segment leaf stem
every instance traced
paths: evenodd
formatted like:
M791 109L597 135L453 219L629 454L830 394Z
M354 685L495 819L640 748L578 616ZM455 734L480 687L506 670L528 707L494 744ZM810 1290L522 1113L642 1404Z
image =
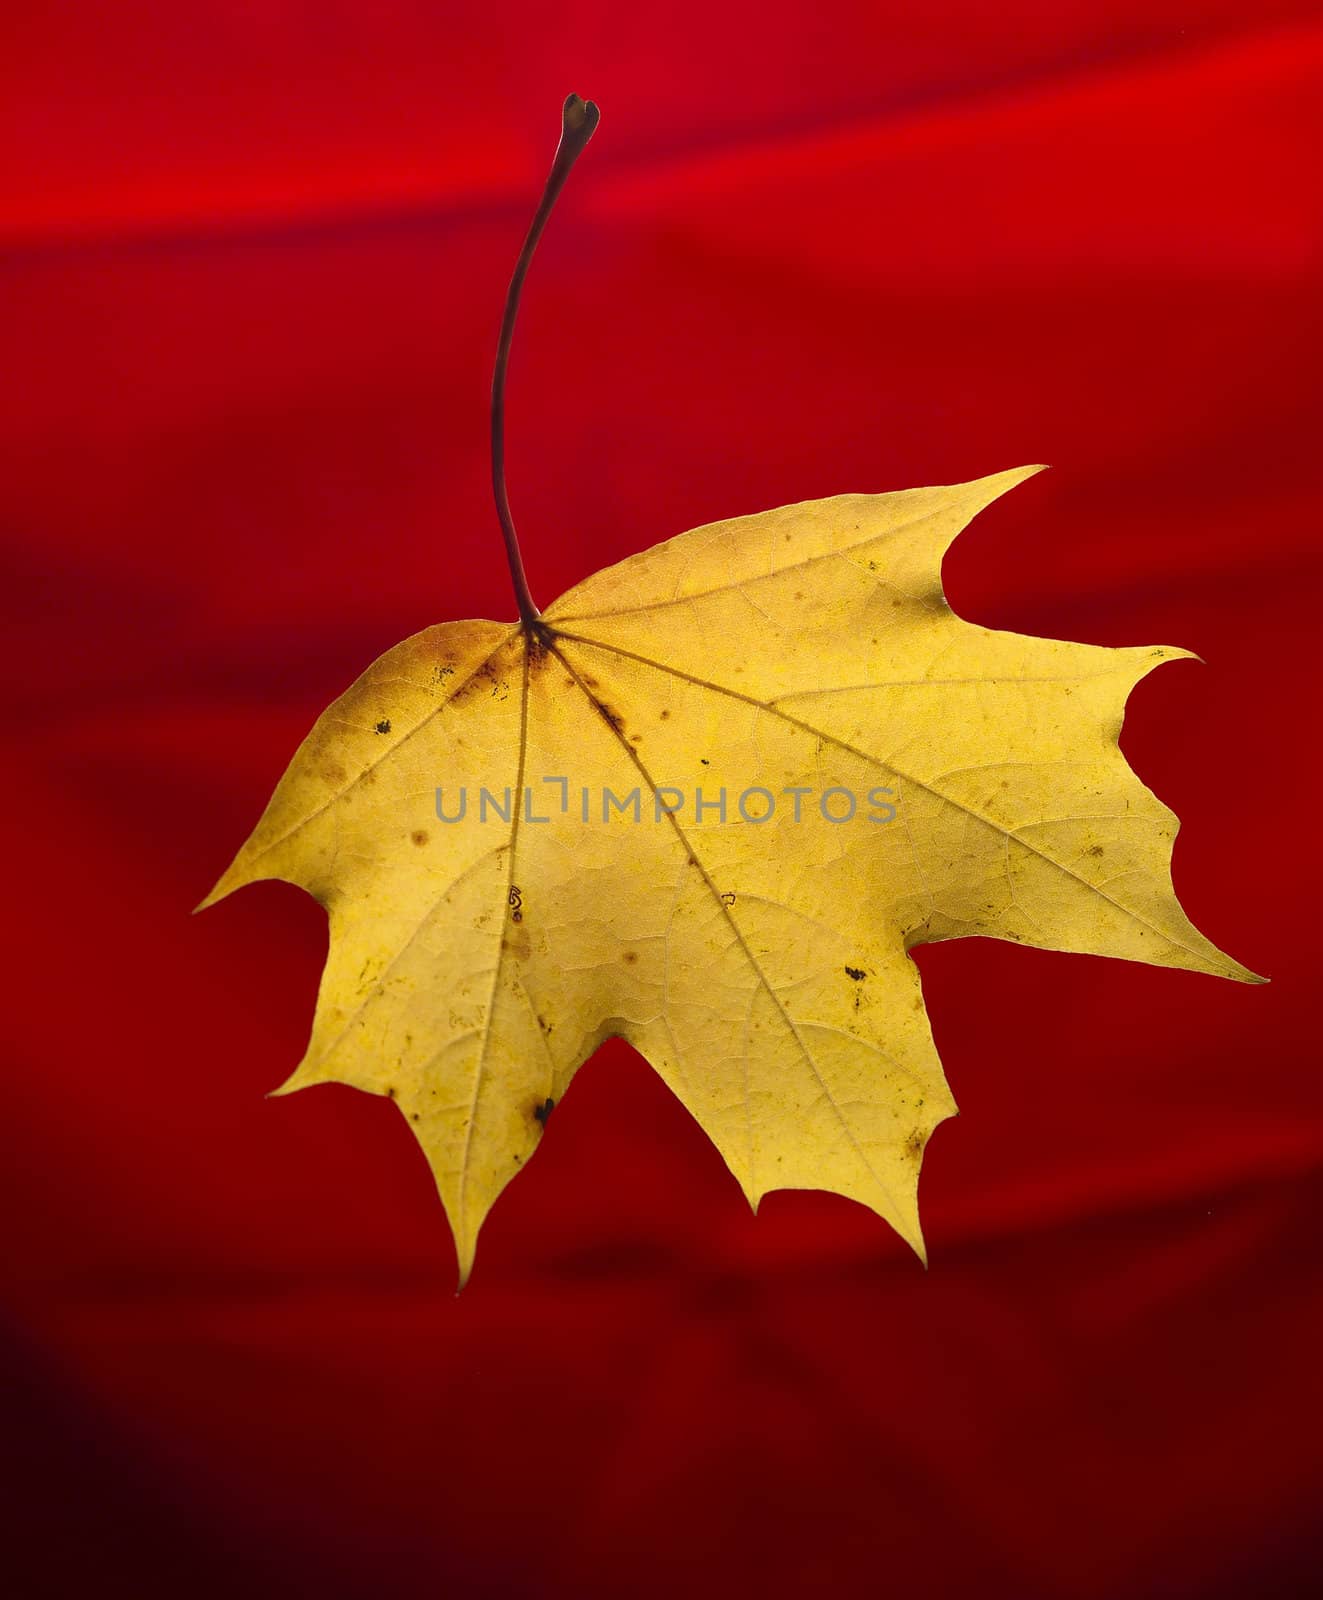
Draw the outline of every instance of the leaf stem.
M531 595L510 510L505 478L504 405L509 354L524 280L543 229L574 164L596 129L600 116L598 105L571 93L564 102L562 132L542 198L531 223L513 273L506 300L493 374L491 408L491 459L493 490L522 625L527 632L532 629L540 615Z

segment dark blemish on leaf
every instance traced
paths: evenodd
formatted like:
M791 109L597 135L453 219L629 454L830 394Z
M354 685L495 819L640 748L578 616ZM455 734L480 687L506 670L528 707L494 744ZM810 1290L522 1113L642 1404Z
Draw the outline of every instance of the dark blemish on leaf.
M916 996L912 1003L912 1009L917 1012L921 1012L923 1009L923 1003L922 998Z
M789 532L784 535L784 542L791 542L792 536Z
M394 1086L390 1086L385 1091L386 1096L392 1100L397 1099L397 1090Z
M583 681L588 689L594 689L599 685L596 679L589 677L585 677Z
M415 845L420 847L427 844L430 836L426 830L418 829L412 832L411 837L412 841Z
M556 1102L553 1097L548 1096L538 1105L534 1107L532 1113L533 1117L541 1126L545 1127L555 1107Z
M706 758L700 758L700 764L709 765L710 761Z
M554 1024L548 1022L546 1018L539 1014L537 1018L538 1023L545 1034L550 1035L554 1028Z
M628 950L623 953L623 961L627 964L636 964L638 960L638 951Z
M513 1155L513 1159L516 1164L520 1164L523 1158L517 1153Z
M322 769L322 776L328 784L337 785L343 783L347 777L346 769L338 763L330 763Z
M865 980L866 972L862 969L851 967L847 965L844 969L848 976L857 982Z
M390 734L391 729L391 722L389 718L384 718L375 723L375 732L380 735Z
M630 742L637 744L642 742L642 736L636 733L629 736Z
M418 1123L421 1119L420 1113L415 1112L410 1114L410 1120L415 1123Z
M911 1133L906 1141L905 1147L906 1153L909 1157L916 1160L921 1156L924 1145L922 1131L916 1128Z
M498 675L498 670L493 660L489 659L483 662L461 683L457 686L451 696L451 704L460 705L477 696L484 687L491 686L491 693L494 697L497 692L495 681Z
M1105 853L1104 848L1101 844L1096 844L1089 849L1088 854L1092 857L1100 857Z
M660 712L660 720L666 720L670 717L670 712L668 708L663 708Z

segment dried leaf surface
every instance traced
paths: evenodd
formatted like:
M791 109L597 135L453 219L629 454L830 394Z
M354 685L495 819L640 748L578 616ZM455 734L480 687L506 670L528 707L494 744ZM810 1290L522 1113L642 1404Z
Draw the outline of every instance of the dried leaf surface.
M474 620L432 626L386 653L317 720L238 857L204 905L260 878L298 883L328 909L331 944L307 1054L281 1092L335 1080L395 1099L426 1152L454 1232L463 1280L490 1205L533 1153L577 1068L607 1036L623 1035L645 1056L714 1140L751 1201L784 1186L836 1190L876 1210L922 1255L916 1181L930 1132L956 1109L935 1052L911 947L973 934L1254 980L1192 927L1174 896L1169 868L1177 820L1129 769L1117 745L1128 691L1155 665L1189 653L1169 647L1112 649L991 631L957 618L941 593L941 557L967 520L1036 467L949 487L824 499L695 529L588 578L545 611L546 641L509 625Z

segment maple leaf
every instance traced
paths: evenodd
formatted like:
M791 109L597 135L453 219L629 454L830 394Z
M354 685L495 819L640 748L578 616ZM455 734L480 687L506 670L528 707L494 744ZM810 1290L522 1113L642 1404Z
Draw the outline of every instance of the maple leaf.
M932 1040L911 947L971 933L1250 979L1187 921L1170 884L1174 815L1133 775L1116 743L1128 690L1176 648L1113 649L988 631L957 618L941 594L940 557L967 519L1034 467L952 487L821 500L696 529L591 577L550 607L537 630L485 621L438 624L387 652L316 722L246 846L207 903L254 879L276 877L301 885L329 910L331 941L310 1047L282 1092L333 1079L395 1099L428 1155L467 1274L479 1226L497 1195L532 1153L577 1067L610 1035L631 1041L712 1137L751 1201L778 1187L829 1188L870 1205L922 1254L916 1182L927 1137L955 1109Z
M911 949L925 942L976 934L1256 981L1194 928L1176 901L1169 870L1176 818L1131 772L1117 744L1128 691L1156 664L1189 654L1170 647L1115 649L994 632L957 618L944 599L939 569L948 544L977 511L1039 468L1027 467L955 486L817 500L695 529L594 575L538 614L512 554L521 621L439 623L388 651L315 723L238 857L203 905L259 878L299 884L328 910L331 942L307 1053L280 1093L333 1080L394 1099L424 1149L453 1229L462 1283L490 1205L533 1153L579 1065L611 1035L633 1043L710 1135L751 1202L780 1187L831 1189L873 1208L923 1256L916 1183L929 1135L955 1108L932 1039Z

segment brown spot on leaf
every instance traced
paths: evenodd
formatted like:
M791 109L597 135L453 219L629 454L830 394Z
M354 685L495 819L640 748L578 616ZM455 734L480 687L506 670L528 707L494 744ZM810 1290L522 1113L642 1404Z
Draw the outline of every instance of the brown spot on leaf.
M540 1103L534 1106L531 1113L534 1120L541 1126L545 1127L555 1107L556 1102L553 1097L548 1096Z
M391 733L391 722L389 718L381 718L375 725L375 731L379 736Z
M413 844L420 847L427 844L430 836L426 830L422 829L412 831L411 837Z
M535 675L544 669L551 657L549 646L549 633L535 627L526 633L526 659L530 675Z
M634 950L626 950L623 954L622 958L625 963L632 965L637 963L638 959L638 952Z
M863 969L852 967L847 965L844 969L846 973L849 977L857 982L865 979L866 973Z
M498 669L494 658L484 661L465 679L456 687L451 696L451 704L458 706L473 698L481 696L494 697L497 692Z

